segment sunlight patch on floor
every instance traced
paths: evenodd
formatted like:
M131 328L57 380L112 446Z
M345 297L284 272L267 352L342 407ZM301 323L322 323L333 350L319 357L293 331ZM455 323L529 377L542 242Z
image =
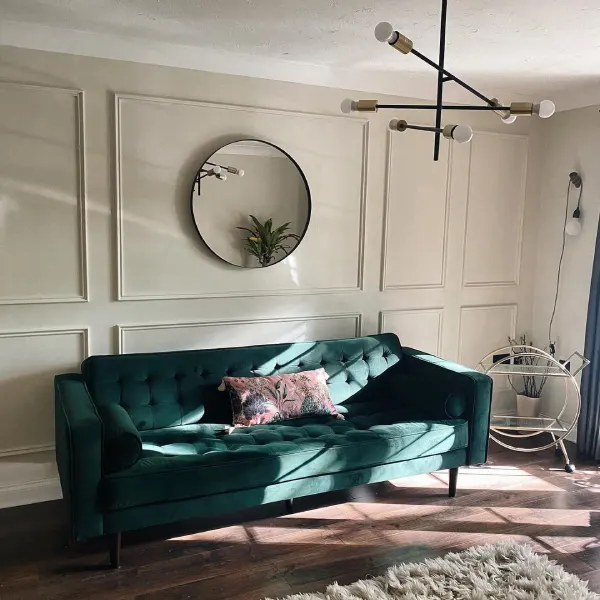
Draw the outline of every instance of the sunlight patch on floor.
M245 527L241 525L227 527L206 531L170 538L171 541L190 542L204 542L208 543L225 542L246 543L251 541Z
M460 468L458 478L458 492L470 490L491 490L496 489L504 491L518 490L533 491L548 491L565 492L563 488L521 468L510 466L486 466L471 468ZM447 488L449 479L448 471L446 470L427 475L412 477L390 481L392 485L398 488L429 488L440 489Z
M535 536L539 541L550 546L561 553L572 554L599 547L599 542L597 537L589 536L558 536Z
M490 509L506 522L527 525L545 525L550 526L557 525L568 519L568 527L587 527L591 526L592 519L596 519L600 518L600 511L590 510L546 509L532 509L524 507L495 507Z
M278 518L283 519L297 519L301 517L303 519L328 520L346 520L356 518L356 512L351 503L342 503L344 504L331 505L310 510L299 513L294 513L283 515Z
M423 474L414 476L391 480L389 482L392 486L399 488L425 488L442 489L448 486L438 478L434 477L433 474Z

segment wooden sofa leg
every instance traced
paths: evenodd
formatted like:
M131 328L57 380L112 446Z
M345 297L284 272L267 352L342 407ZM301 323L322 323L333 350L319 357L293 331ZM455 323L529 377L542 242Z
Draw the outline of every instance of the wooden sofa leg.
M293 498L286 500L286 508L287 512L291 514L292 512L293 514L294 510Z
M120 568L120 561L121 539L121 532L112 534L108 534L109 555L110 559L110 564L111 568L116 569Z
M458 467L449 469L449 497L456 497L457 483L458 471Z

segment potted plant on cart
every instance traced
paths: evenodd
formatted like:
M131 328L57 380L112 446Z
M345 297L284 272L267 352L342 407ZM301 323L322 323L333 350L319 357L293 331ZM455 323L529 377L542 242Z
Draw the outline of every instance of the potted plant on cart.
M509 337L509 342L512 347L513 354L518 355L513 358L513 363L523 366L522 386L516 386L514 381L509 377L510 384L516 393L517 401L517 417L539 417L542 392L548 379L547 368L551 366L551 362L542 354L536 354L533 342L527 339L526 335L522 335L517 339Z

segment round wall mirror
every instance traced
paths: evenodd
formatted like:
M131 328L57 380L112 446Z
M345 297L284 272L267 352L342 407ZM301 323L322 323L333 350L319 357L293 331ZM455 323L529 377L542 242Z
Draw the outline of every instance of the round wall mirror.
M309 224L311 209L310 191L304 174L291 156L273 144L258 140L241 140L223 146L207 159L196 174L191 194L191 206L193 219L198 233L208 248L221 259L233 265L246 268L259 268L271 266L283 260L295 250L304 236Z

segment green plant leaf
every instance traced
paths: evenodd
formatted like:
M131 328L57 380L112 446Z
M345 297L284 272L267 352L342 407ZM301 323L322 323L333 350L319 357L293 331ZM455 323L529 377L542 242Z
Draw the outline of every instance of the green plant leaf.
M242 227L238 226L237 229L249 232L253 237L256 236L257 236L256 231L250 229L245 227Z
M265 234L266 230L264 225L260 223L257 218L253 215L249 215L255 226L256 227L257 237L260 237L261 239L265 239Z
M274 233L278 235L280 235L284 233L288 230L290 226L290 222L287 222L282 225L274 230Z

